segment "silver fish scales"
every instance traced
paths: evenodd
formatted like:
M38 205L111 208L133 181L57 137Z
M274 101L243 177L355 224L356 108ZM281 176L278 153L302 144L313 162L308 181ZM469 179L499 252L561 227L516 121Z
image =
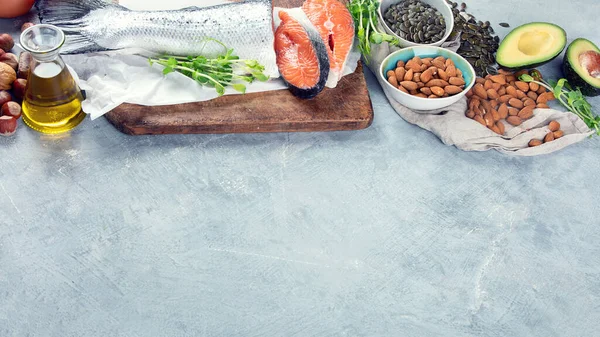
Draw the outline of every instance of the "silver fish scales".
M140 49L152 52L187 56L194 55L215 56L224 52L222 45L209 39L214 39L233 49L240 58L256 60L265 67L265 74L275 78L278 74L273 47L274 38L273 29L272 0L249 0L228 3L207 7L190 7L178 10L146 11L136 11L100 0L40 0L36 4L41 22L56 25L65 32L66 40L61 52L68 54L115 50Z

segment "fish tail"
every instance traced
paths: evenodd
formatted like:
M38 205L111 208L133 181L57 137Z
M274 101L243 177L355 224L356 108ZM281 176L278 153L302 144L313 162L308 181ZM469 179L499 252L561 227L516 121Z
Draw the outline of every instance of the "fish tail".
M104 0L38 0L35 5L38 12L39 19L41 23L51 24L61 28L65 34L66 38L65 44L61 51L64 53L78 53L102 51L108 50L100 46L85 35L84 32L86 25L82 18L95 10L111 6L122 8L125 11L124 7L110 3Z

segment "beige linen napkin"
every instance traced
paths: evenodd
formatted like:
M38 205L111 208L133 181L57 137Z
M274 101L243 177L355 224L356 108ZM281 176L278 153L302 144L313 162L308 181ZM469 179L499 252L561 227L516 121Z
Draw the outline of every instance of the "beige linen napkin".
M467 99L463 98L455 104L439 110L427 111L414 111L395 101L383 84L381 76L376 76L385 94L394 110L405 120L435 134L445 145L453 145L464 151L483 151L494 149L503 153L521 156L532 156L550 153L583 140L593 133L579 117L570 112L564 112L552 109L535 109L532 118L515 127L503 121L506 129L505 134L500 136L477 122L464 116L467 109ZM386 43L379 45L372 45L371 57L368 61L368 66L376 75L383 59L399 48L390 46ZM560 123L564 136L556 140L534 147L529 147L528 144L531 139L537 139L542 140L549 131L547 125L553 119ZM454 51L458 50L458 43L454 40L441 46Z

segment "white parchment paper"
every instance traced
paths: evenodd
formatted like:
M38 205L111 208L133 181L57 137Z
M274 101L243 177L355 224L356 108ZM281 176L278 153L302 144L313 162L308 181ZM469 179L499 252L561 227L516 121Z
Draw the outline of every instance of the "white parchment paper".
M128 103L151 106L205 101L219 97L214 89L201 86L191 79L179 73L162 74L162 66L158 65L150 66L148 62L149 53L139 50L123 50L107 52L75 55L63 55L64 60L78 74L80 87L86 92L86 98L82 105L85 112L94 120L123 103ZM139 10L158 10L177 9L192 6L202 7L215 5L226 2L226 0L171 0L167 2L163 1L133 0L120 0L120 4L130 9ZM247 93L288 89L281 78L273 78L266 82L257 82L247 85ZM344 70L344 76L355 71L360 54L355 45ZM227 95L240 93L228 87L225 93ZM278 13L279 8L274 8L274 14ZM276 16L273 21L277 24L279 20Z

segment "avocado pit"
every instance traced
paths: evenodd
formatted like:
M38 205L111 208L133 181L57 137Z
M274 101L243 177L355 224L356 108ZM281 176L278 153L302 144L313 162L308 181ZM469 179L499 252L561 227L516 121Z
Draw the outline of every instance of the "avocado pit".
M595 51L591 50L583 53L579 55L579 61L581 65L592 77L596 78L600 78L600 53Z

